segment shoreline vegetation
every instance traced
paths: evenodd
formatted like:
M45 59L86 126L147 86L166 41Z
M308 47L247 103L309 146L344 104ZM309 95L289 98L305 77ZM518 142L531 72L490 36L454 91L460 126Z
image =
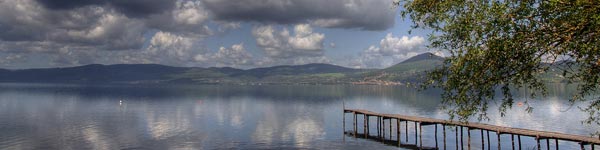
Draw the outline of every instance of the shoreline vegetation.
M443 64L444 58L430 53L424 53L387 68L379 69L356 69L328 64L322 64L288 65L249 69L245 70L228 67L212 67L208 68L192 67L176 67L153 64L123 64L107 65L93 64L74 67L12 70L0 69L0 82L7 83L63 83L86 84L212 84L235 85L334 85L339 84L344 85L376 85L399 86L415 86L423 80L427 72ZM542 74L541 79L550 82L562 82L558 70Z

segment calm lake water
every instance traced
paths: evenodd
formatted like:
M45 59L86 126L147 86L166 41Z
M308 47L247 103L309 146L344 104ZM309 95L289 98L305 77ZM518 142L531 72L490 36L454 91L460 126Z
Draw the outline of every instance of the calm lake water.
M344 135L342 103L348 108L368 109L377 112L403 114L446 119L447 115L439 110L440 104L439 93L434 91L419 92L411 88L383 86L350 86L346 85L324 86L220 86L216 85L198 86L102 86L80 85L24 84L0 84L0 149L398 149L398 147L383 144L377 141ZM498 117L497 104L491 103L489 112L490 120L483 123L514 127L588 135L598 128L580 123L587 116L574 106L569 106L567 98L574 88L563 85L551 85L549 97L529 101L534 108L533 113L525 113L525 108L516 106L504 117ZM423 127L425 145L434 146L433 128ZM479 131L475 129L472 133L472 148L477 150L481 147ZM522 137L523 147L529 149L536 145L534 138ZM560 141L561 149L571 149L580 148L577 143ZM346 117L346 131L351 130L352 121L349 113ZM454 136L448 136L448 147L454 149ZM510 141L510 136L502 135L502 141ZM371 133L376 133L373 117ZM510 147L510 142L502 142L504 148ZM496 142L491 142L492 149L496 149ZM522 95L527 91L515 92ZM411 137L409 143L415 143ZM448 135L455 135L449 130ZM491 140L496 141L495 134Z

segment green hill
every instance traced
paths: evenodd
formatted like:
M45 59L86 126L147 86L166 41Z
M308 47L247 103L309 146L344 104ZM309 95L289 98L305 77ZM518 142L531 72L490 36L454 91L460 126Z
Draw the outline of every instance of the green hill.
M288 65L249 69L245 70L228 67L212 67L208 68L194 67L176 67L153 64L126 64L106 65L94 64L75 67L13 70L0 69L0 82L23 82L46 83L74 83L111 84L115 83L122 84L155 84L159 83L178 84L373 84L394 85L420 82L427 72L443 64L444 58L429 53L425 53L410 58L402 62L384 69L354 69L328 64L322 64ZM548 82L563 82L561 67L566 67L564 62L557 62L557 64L544 64L549 66L548 70L540 75L541 79Z
M432 70L436 67L443 64L444 58L430 53L424 53L419 55L412 57L402 62L384 69L369 72L364 74L360 76L360 81L366 82L372 84L381 84L378 82L393 82L397 84L401 84L413 82L419 82L426 72Z

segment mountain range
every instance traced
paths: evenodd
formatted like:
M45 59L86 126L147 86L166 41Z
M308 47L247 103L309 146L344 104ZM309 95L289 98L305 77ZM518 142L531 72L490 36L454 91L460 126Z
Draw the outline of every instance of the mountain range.
M418 81L424 72L442 64L444 58L429 53L425 53L410 58L400 63L384 69L356 69L328 64L321 64L317 63L301 65L288 65L249 69L239 69L228 67L212 67L208 68L194 67L176 67L154 64L123 64L107 65L93 64L75 67L57 68L31 69L10 70L6 69L0 69L0 82L56 83L92 83L115 84L153 84L157 83L198 84L400 84Z

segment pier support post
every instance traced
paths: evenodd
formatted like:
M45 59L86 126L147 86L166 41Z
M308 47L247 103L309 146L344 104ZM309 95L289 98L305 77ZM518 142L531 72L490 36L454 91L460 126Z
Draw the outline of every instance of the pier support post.
M521 150L521 136L519 135L517 135L518 140L518 144L519 150Z
M380 118L381 117L377 116L377 124L376 122L377 128L377 136L380 136Z
M417 146L418 142L417 135L418 137L417 126L417 122L414 122L415 136L415 146Z
M581 150L585 150L584 144L583 143L579 143L580 145Z
M396 125L397 129L397 136L398 146L401 146L401 127L400 120L398 119L396 119L397 127Z
M420 122L419 125L419 141L420 149L423 149L422 134L422 126Z
M459 146L458 140L459 142L458 133L458 126L455 126L455 142L456 150L458 150Z
M487 130L486 133L487 136L488 150L491 150L490 138L489 134L489 130Z
M465 149L462 147L464 146L463 139L463 128L461 125L460 130L460 136L461 146L461 150Z
M346 130L345 132L345 114L346 114L344 111L343 118L343 132L345 135ZM344 135L344 137L345 137L345 136Z
M538 146L538 150L542 150L542 148L540 144L540 136L535 136L535 141L537 142Z
M354 118L353 122L354 128L354 137L356 137L357 131L357 116L356 112L353 112L353 116Z
M485 148L484 135L484 131L482 128L480 131L481 135L481 138L482 148L480 149L484 150Z
M549 150L550 145L549 142L550 139L548 138L547 137L546 142L547 150Z
M511 134L511 140L512 146L512 150L515 150L514 139L514 134Z
M496 131L498 143L498 150L501 150L501 140L500 135L501 135L500 131Z
M405 142L408 143L408 121L405 121Z
M558 150L559 148L559 146L558 139L555 139L555 149Z
M367 138L370 134L369 119L369 118L368 114L366 117L366 125L367 131L366 129Z
M467 140L468 145L467 143L468 149L469 150L470 150L471 146L470 148L471 144L471 140L470 131L470 127L467 127L467 132L468 140L467 138L468 142Z
M382 136L381 137L384 142L385 142L385 119L386 118L382 117Z
M433 125L435 126L434 131L435 146L436 149L439 149L437 137L438 132L437 134L438 130L437 129L437 124Z
M446 129L445 124L442 124L443 128L443 144L444 150L446 150L447 146L446 148Z
M389 139L392 140L392 118L390 118L389 121Z
M367 134L368 129L367 124L367 114L363 114L363 131L365 138L368 138L368 132Z

